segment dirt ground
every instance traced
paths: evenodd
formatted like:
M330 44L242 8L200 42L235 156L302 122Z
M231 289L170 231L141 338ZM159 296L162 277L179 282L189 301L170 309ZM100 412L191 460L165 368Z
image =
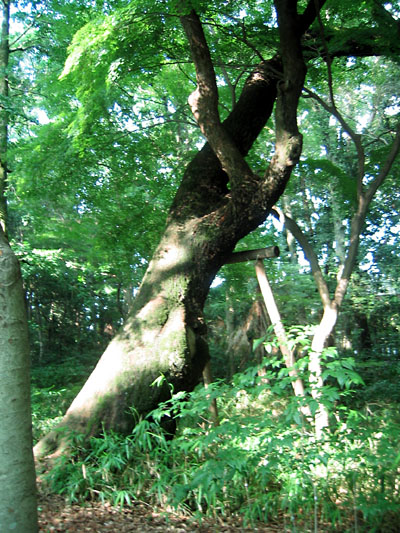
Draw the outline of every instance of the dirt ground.
M247 528L235 523L233 518L230 523L203 521L201 525L194 523L187 517L171 514L167 516L157 512L144 504L136 504L131 508L122 510L114 508L107 504L91 502L83 506L67 504L61 496L50 494L40 494L39 501L39 529L40 533L60 532L81 533L87 532L96 533L126 533L130 532L145 533L165 532L182 533L214 533L237 532L281 533L285 531L285 527L276 525Z

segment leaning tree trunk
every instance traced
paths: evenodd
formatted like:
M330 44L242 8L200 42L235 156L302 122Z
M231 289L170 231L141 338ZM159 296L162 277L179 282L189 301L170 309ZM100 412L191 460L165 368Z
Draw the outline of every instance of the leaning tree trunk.
M149 265L125 326L114 338L81 391L71 405L61 423L62 427L90 434L99 433L103 427L125 432L133 427L135 418L130 408L134 408L139 415L146 415L170 394L168 383L176 390L191 390L199 382L204 367L209 358L203 308L211 282L234 248L237 242L264 221L274 203L282 193L301 152L301 139L296 122L297 103L304 82L305 68L300 49L300 30L305 30L313 20L316 2L312 0L302 16L292 9L284 18L281 57L261 63L248 78L238 103L222 126L217 118L210 129L212 138L204 147L188 166L171 208L164 234ZM264 177L258 177L250 171L243 159L271 115L278 92L276 115L277 138L276 152ZM54 431L41 439L34 452L39 456L62 448L61 431ZM205 41L197 16L193 12L182 19L189 40ZM211 108L200 95L195 114L201 128L205 123L201 105L205 103L206 115ZM202 59L206 69L210 66L205 45L203 57L194 57L199 82ZM151 386L162 373L166 379L163 386ZM279 11L293 2L279 1ZM238 167L245 171L237 174Z
M229 201L228 178L210 147L207 143L188 166L172 206L165 231L149 265L124 327L113 339L86 383L66 413L62 425L77 431L97 433L102 426L120 431L130 431L134 422L129 407L133 407L141 415L146 414L168 397L169 389L166 384L160 387L150 385L162 374L178 390L191 390L198 382L209 356L202 309L212 280L238 240L260 224L265 218L268 211L264 207L252 212L252 204L248 205L248 218L241 219ZM276 78L274 72L281 64L275 60L260 65L250 77L235 109L224 124L245 155L270 116L276 96ZM60 431L49 433L36 447L34 453L41 455L57 448Z

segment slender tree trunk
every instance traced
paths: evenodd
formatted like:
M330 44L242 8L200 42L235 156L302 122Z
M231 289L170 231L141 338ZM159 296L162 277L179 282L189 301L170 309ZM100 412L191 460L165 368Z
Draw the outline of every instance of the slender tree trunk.
M257 260L255 267L258 281L273 328L278 341L280 350L283 356L285 365L289 371L289 375L292 379L292 387L295 395L301 397L305 396L303 380L299 377L298 371L295 366L296 362L294 352L290 349L285 329L269 282L265 270L262 260ZM311 411L307 405L302 405L301 412L307 417L311 417Z
M364 176L365 156L364 150L360 136L354 132L335 106L333 99L333 94L331 92L332 106L328 106L321 98L315 95L319 102L339 120L343 128L353 140L358 154L357 164L358 168L357 185L357 208L351 220L349 245L347 251L341 250L343 262L340 266L337 284L333 298L331 298L328 287L321 270L316 253L305 235L296 222L286 215L281 213L287 227L293 234L301 246L310 265L323 307L323 316L316 330L312 341L309 366L311 390L314 398L318 403L318 407L315 417L315 429L317 437L322 437L328 424L328 411L321 401L321 393L323 385L322 371L323 367L322 356L326 344L336 325L340 308L345 297L353 270L356 263L359 244L367 212L371 202L378 189L388 175L397 156L400 151L400 122L397 127L391 148L385 160L381 164L377 173L366 187L363 183Z
M210 404L210 412L213 426L219 426L219 418L217 402L216 398L212 398ZM212 375L211 364L210 359L206 364L203 370L203 380L205 388L212 384L213 380Z
M106 350L95 369L67 412L61 426L91 434L99 433L102 427L128 432L135 422L129 408L134 407L140 415L145 415L170 394L168 386L150 386L162 373L176 390L190 390L196 385L209 358L203 314L203 307L211 282L234 248L237 242L264 221L274 203L282 193L301 152L302 138L297 128L297 105L304 82L305 67L301 52L300 36L314 19L316 2L312 0L301 17L297 14L295 1L277 1L281 31L281 57L263 62L251 74L233 111L223 124L219 122L215 76L200 22L194 12L181 17L195 63L198 88L189 100L199 126L209 141L188 166L171 208L164 234L149 265L127 321ZM276 118L276 152L264 176L258 177L250 170L244 158L271 114L277 95ZM35 450L38 456L62 448L59 431L51 433L39 442Z
M234 352L232 349L230 340L233 336L234 330L234 311L233 298L232 294L233 290L232 286L227 286L225 296L225 319L226 337L228 340L227 348L225 353L228 363L229 371L228 376L231 380L235 372L235 367Z

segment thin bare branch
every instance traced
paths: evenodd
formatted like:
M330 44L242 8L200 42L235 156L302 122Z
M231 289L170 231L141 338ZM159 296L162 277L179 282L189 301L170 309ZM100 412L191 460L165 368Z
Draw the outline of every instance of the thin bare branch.
M223 16L228 19L236 23L241 29L241 37L234 33L234 38L246 45L250 49L251 49L259 60L265 61L265 59L259 50L248 40L247 33L245 26L244 21L232 16L225 13ZM224 25L213 22L207 22L207 25L216 28L223 34L231 38L232 38L232 32L227 32Z
M10 47L12 47L16 45L30 30L34 27L37 20L40 16L40 14L36 16L35 17L31 23L27 26L23 32L14 39L14 41L10 42Z
M319 264L318 258L313 248L307 238L307 237L295 221L276 206L273 207L273 212L292 234L296 239L303 251L310 265L312 273L320 295L320 297L324 307L331 305L331 300L328 287Z
M357 188L358 197L362 196L362 182L365 171L365 152L361 140L361 136L356 133L342 115L336 105L333 87L332 62L332 58L329 52L326 39L324 25L319 11L317 17L320 29L320 33L323 46L324 49L328 75L328 79L329 97L330 99L332 112L344 129L350 136L354 143L358 156L358 165ZM315 0L316 4L319 0Z
M357 153L358 166L357 183L357 195L359 199L362 194L362 181L364 177L365 169L365 152L361 140L361 135L357 133L350 125L336 106L334 100L329 104L316 93L304 87L304 92L310 97L316 100L322 107L336 118L344 130L351 138L355 146ZM333 92L330 88L331 96L331 100L333 97Z
M365 193L366 202L370 203L377 190L381 185L386 178L389 173L396 158L399 153L400 149L400 122L396 129L396 134L390 151L379 173L374 180L370 183L368 188Z

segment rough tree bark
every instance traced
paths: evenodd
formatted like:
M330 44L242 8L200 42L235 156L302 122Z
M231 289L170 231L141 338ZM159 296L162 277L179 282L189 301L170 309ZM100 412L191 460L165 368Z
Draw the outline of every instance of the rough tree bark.
M60 427L90 434L99 433L103 426L126 433L135 422L129 407L134 407L139 415L145 415L170 395L168 386L155 387L150 385L162 373L175 390L190 390L196 385L209 358L203 314L203 306L212 280L240 239L262 223L283 191L301 152L302 140L296 121L298 99L303 87L306 70L301 51L300 38L315 18L316 0L311 0L304 13L298 16L296 2L289 0L276 0L281 47L279 55L258 65L247 80L237 104L224 123L220 122L218 111L218 95L211 58L199 19L193 11L182 16L181 20L187 36L196 70L198 88L189 100L193 113L208 142L188 166L171 207L165 231L149 265L125 325L108 347L93 372L65 415ZM264 176L258 176L251 171L244 158L272 113L276 101L276 152ZM53 431L42 439L34 449L37 456L63 449L62 431Z

